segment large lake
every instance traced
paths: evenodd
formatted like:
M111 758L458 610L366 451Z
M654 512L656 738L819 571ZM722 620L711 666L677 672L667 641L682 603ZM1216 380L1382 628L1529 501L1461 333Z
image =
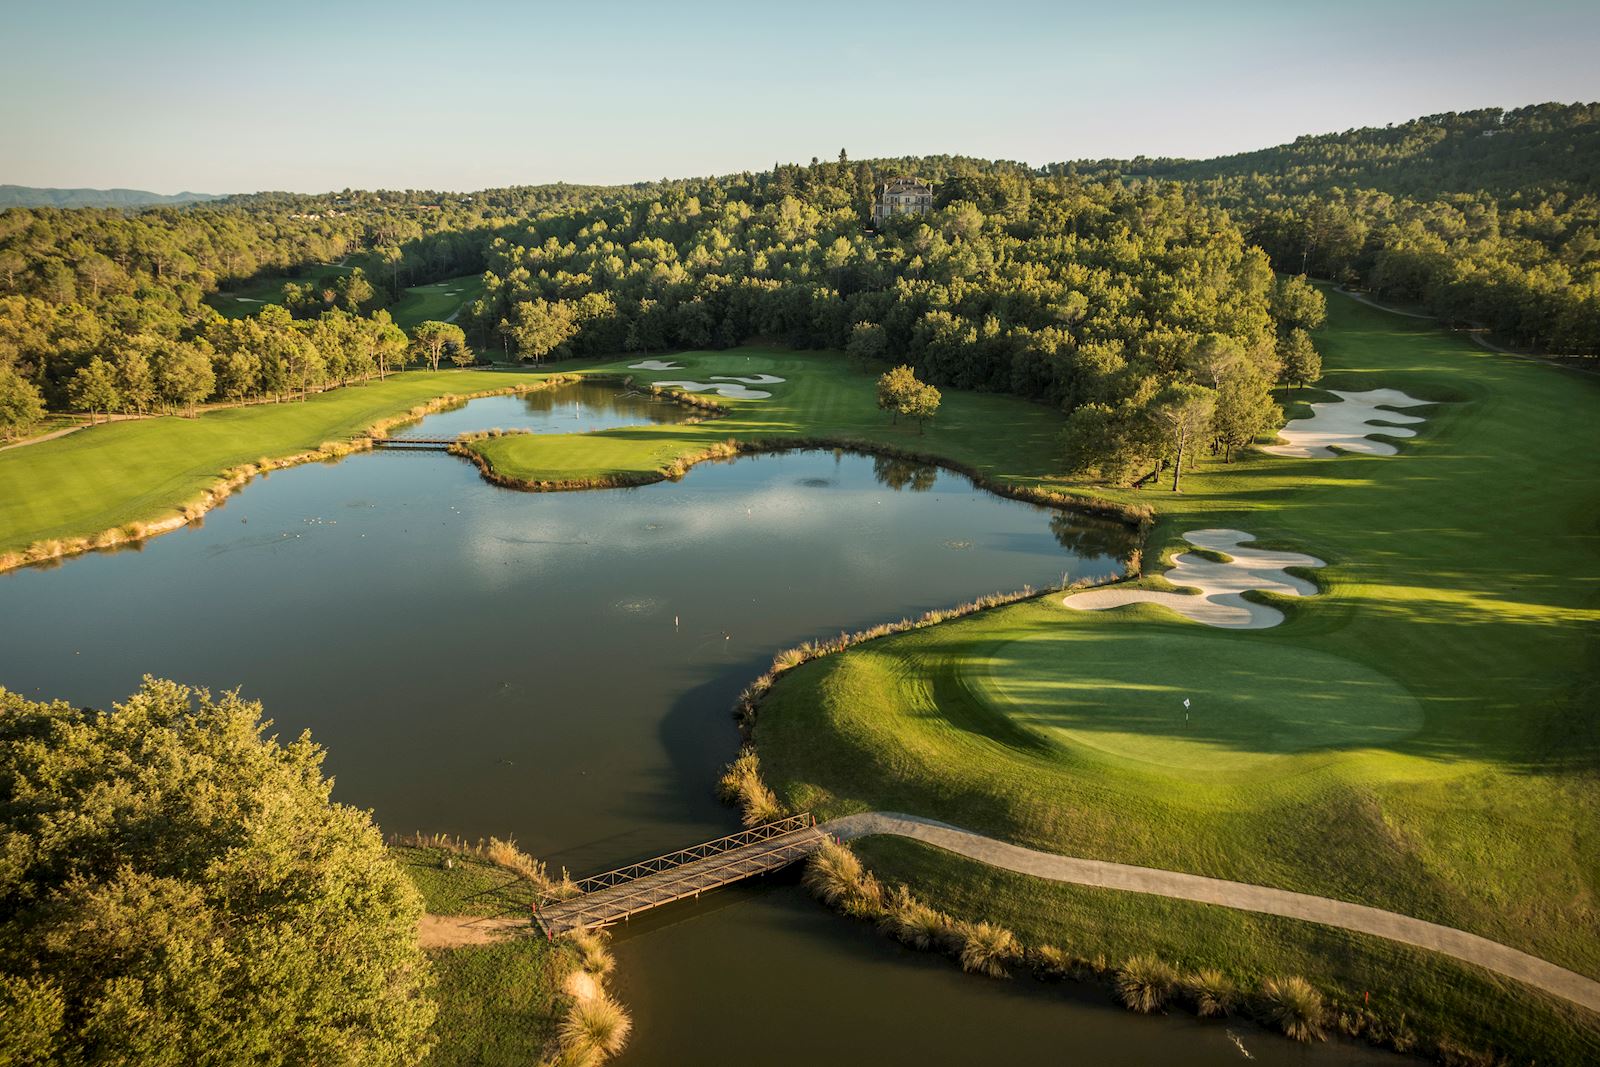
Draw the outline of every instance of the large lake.
M713 798L713 782L738 745L730 705L781 647L1005 590L1115 572L1129 535L1114 524L1073 520L985 493L957 474L833 451L761 456L698 466L680 483L589 493L527 494L490 487L469 464L444 454L380 452L278 472L247 487L203 522L135 549L0 575L0 684L25 694L100 706L127 696L147 673L260 698L285 738L308 728L327 751L337 799L372 809L386 831L513 836L531 853L584 874L730 832L737 818ZM618 931L618 992L636 1016L635 1042L619 1063L963 1063L1082 1058L1103 1064L1240 1062L1240 1041L1260 1063L1372 1063L1393 1058L1347 1044L1304 1049L1246 1026L1134 1017L1108 1004L1100 990L968 978L940 957L913 954L809 901L789 874L665 909ZM415 432L432 436L500 426L559 432L674 418L681 410L587 385L525 398L488 398L425 420Z

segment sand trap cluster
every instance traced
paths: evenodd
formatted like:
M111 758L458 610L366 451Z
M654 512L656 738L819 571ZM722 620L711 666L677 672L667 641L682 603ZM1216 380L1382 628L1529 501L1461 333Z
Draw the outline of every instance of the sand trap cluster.
M1279 433L1286 443L1263 446L1262 452L1293 458L1335 458L1335 448L1345 452L1384 456L1397 454L1396 446L1369 438L1370 433L1403 438L1415 436L1415 431L1394 426L1375 426L1374 421L1406 424L1424 422L1423 418L1379 409L1425 405L1430 402L1415 399L1397 389L1379 389L1367 391L1331 391L1342 401L1310 404L1314 414L1310 418L1290 420Z
M649 359L629 366L629 369L659 371L685 369L674 361L668 361L653 359Z
M736 399L768 399L772 393L747 387L751 385L769 385L786 382L784 378L767 374L760 375L745 377L720 375L711 377L709 382L688 381L684 380L658 381L653 384L662 387L676 387L688 392L715 391L718 396Z
M1315 594L1317 588L1310 582L1286 574L1286 567L1325 567L1323 560L1300 553L1241 548L1241 542L1254 540L1253 535L1238 530L1210 529L1187 532L1183 537L1193 545L1227 555L1231 560L1223 564L1188 553L1178 556L1172 569L1163 575L1175 586L1199 588L1201 595L1141 589L1110 588L1086 591L1064 598L1065 606L1079 610L1102 610L1136 602L1159 603L1195 621L1222 628L1257 629L1278 625L1284 618L1283 613L1267 605L1250 602L1240 594L1250 589L1297 597Z

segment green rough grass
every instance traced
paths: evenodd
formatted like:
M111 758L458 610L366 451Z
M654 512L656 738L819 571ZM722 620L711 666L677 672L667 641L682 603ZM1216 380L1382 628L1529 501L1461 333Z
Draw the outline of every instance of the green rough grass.
M430 952L437 978L439 1010L434 1029L438 1043L423 1062L426 1067L525 1067L536 1063L554 1038L564 995L558 991L555 975L570 969L571 964L559 964L555 956L570 951L531 937L482 946Z
M565 942L550 944L541 936L527 936L491 945L431 951L439 1010L433 1031L438 1043L423 1062L426 1067L521 1067L537 1062L554 1037L563 1003L559 979L576 965L571 947ZM533 896L525 883L501 867L470 857L453 855L450 870L443 864L448 853L438 848L391 846L390 852L412 878L431 913L459 915L501 915L511 911L525 911Z
M1330 294L1330 323L1320 336L1330 388L1394 387L1440 403L1395 456L1302 461L1255 455L1229 466L1207 461L1181 493L1127 494L1159 509L1146 560L1170 556L1185 529L1232 526L1329 561L1315 576L1321 596L1276 602L1289 616L1279 628L1249 632L1208 629L1147 604L1103 612L1071 612L1049 597L863 646L786 673L765 702L755 733L769 781L790 804L830 814L869 808L912 811L1043 849L1248 881L1357 901L1472 930L1591 975L1600 975L1600 799L1593 669L1600 575L1594 457L1600 442L1596 379L1487 353L1466 341ZM1144 680L1251 710L1255 723L1182 725L1181 709L1160 716L1135 686ZM992 695L995 652L1014 640L1042 641L1011 686L1051 695L1024 710ZM1145 897L1114 904L1136 930L1163 931L1165 907ZM1195 943L1192 957L1227 966L1230 949L1223 942ZM1109 681L1099 714L1079 686L1086 673ZM1366 704L1368 688L1388 704L1387 722Z
M956 918L994 920L1012 929L1028 946L1055 945L1076 958L1116 966L1135 955L1152 954L1189 973L1212 965L1249 990L1267 979L1299 974L1312 982L1336 1012L1353 1014L1364 1005L1387 1026L1404 1025L1434 1044L1442 1037L1468 1049L1498 1046L1516 1062L1581 1063L1600 1061L1600 1033L1581 1009L1519 987L1516 982L1404 945L1313 924L1199 904L1047 882L994 868L918 842L895 838L873 838L854 846L880 878L913 884L924 899L935 899Z
M476 299L483 293L482 275L466 275L436 283L408 288L388 310L396 324L409 331L421 322L430 320L447 321L468 303Z
M208 295L205 301L226 318L242 318L259 312L265 304L283 304L283 287L290 283L302 284L310 282L319 287L330 286L340 277L348 273L353 268L334 264L310 264L296 278L281 274L260 276Z
M459 371L409 371L386 379L317 394L302 402L256 405L212 411L193 419L171 416L98 425L51 441L0 452L0 552L17 551L42 540L91 536L133 522L158 520L173 515L218 479L223 469L267 457L277 458L317 448L322 442L347 439L379 421L445 394L474 392L515 383L518 377Z
M514 914L527 915L537 896L531 885L512 871L478 858L457 854L438 847L390 845L390 855L400 863L422 894L427 911L434 914L500 916Z
M474 445L499 475L522 480L576 480L647 476L664 471L676 460L730 439L782 443L824 439L936 455L980 471L988 477L1021 485L1065 490L1071 487L1059 476L1062 417L1056 410L1005 396L946 391L938 417L920 434L915 423L904 419L897 426L876 407L872 377L840 353L749 346L718 352L686 352L667 357L687 369L674 371L632 371L627 366L643 359L640 355L601 364L583 364L584 369L632 376L640 383L676 380L708 381L712 375L749 376L769 373L788 379L782 384L756 387L773 393L769 399L743 400L708 396L729 408L729 414L697 423L630 427L579 436L540 435L498 438ZM564 363L553 365L567 372L575 365Z

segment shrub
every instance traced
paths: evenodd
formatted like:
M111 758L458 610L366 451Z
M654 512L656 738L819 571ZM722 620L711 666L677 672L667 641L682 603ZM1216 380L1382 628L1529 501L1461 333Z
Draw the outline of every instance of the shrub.
M850 917L875 921L881 921L887 913L884 890L876 878L870 873L864 873L860 883L854 892L846 896L839 904L840 910Z
M802 879L804 885L811 893L830 906L839 906L848 898L860 891L866 876L860 861L848 847L829 840L809 858Z
M959 957L962 968L969 972L997 978L1009 978L1007 966L1021 956L1020 946L1014 934L1006 928L986 922L960 924L958 931L961 941Z
M569 938L578 953L579 964L583 971L593 976L599 976L612 972L616 961L607 948L607 937L602 931L581 929L570 933Z
M576 1001L572 1009L562 1021L559 1029L561 1042L564 1048L582 1055L587 1053L598 1058L616 1055L626 1044L631 1028L631 1020L625 1010L614 1000L604 993L597 993L592 996Z
M1164 1006L1177 981L1177 975L1169 964L1152 956L1140 955L1129 959L1115 974L1115 988L1125 1006L1136 1012L1151 1013L1158 1011Z
M784 814L784 808L771 791L759 778L746 779L741 788L740 797L743 824L748 827L758 826L781 818Z
M1269 979L1264 983L1261 995L1265 1017L1292 1039L1304 1042L1324 1040L1325 1035L1323 1030L1324 1012L1322 997L1304 978L1292 976L1281 979Z
M1071 955L1065 950L1057 946L1045 944L1027 950L1026 961L1032 968L1036 976L1042 979L1060 980L1069 976L1073 970L1073 961Z
M741 798L744 783L747 779L759 776L759 757L753 748L745 747L740 752L736 759L728 765L718 783L718 797L727 803L737 803Z
M1185 978L1182 984L1185 992L1194 1004L1197 1014L1203 1017L1228 1016L1237 1005L1239 994L1237 985L1229 978L1216 969L1204 969Z
M518 874L536 885L542 886L549 882L545 864L533 858L518 848L513 839L502 839L491 837L484 853L485 857L492 862Z
M887 911L885 924L887 931L899 941L919 950L925 950L940 946L950 939L952 931L951 921L944 913L915 899L902 889L902 896Z

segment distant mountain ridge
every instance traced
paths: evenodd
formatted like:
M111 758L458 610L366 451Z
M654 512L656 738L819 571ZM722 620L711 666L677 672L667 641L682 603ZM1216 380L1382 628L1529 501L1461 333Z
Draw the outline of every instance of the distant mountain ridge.
M15 207L96 208L135 208L163 205L178 205L224 199L223 194L206 194L187 191L169 195L140 190L119 188L103 189L78 188L74 189L31 187L0 183L0 209Z

